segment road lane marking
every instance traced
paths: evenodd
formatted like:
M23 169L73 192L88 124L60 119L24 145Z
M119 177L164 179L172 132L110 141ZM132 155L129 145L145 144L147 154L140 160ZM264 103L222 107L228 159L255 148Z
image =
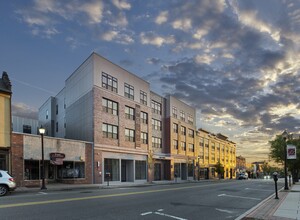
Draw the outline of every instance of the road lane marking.
M174 216L159 212L154 212L154 214L163 216L175 219L180 220L188 220L180 217Z
M233 213L233 211L221 209L216 208L217 211L223 212L231 214Z
M141 213L141 216L145 216L150 214L154 214L167 217L179 220L187 220L187 219L171 215L160 212L164 210L162 209L160 209L156 212L151 212L151 211L149 212Z
M151 212L147 212L145 213L141 213L142 216L148 215L153 213Z
M260 202L261 199L250 197L235 196L231 195L223 194L217 195L220 197L224 196L225 197L230 197L237 198L246 199L259 200Z
M201 188L209 186L211 186L211 184L206 184L208 185L187 186L184 187L170 188L153 190L136 192L122 193L115 194L101 195L96 196L80 197L75 198L59 199L50 200L42 201L29 202L21 203L10 204L0 205L0 209L5 208L19 207L24 206L41 205L46 204L61 203L74 201L78 201L96 199L106 198L122 196L126 196L144 194L160 192L168 191L172 191L188 189L197 188ZM221 183L227 185L231 183Z

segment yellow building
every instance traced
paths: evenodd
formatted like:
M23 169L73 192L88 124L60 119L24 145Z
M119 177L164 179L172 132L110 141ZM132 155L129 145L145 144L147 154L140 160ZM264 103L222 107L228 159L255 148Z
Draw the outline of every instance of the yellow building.
M10 171L11 164L10 163L10 157L11 137L11 97L12 93L11 89L11 85L10 81L6 72L3 72L2 77L1 79L0 77L0 169Z
M199 142L198 149L199 147L199 154L197 163L198 167L198 178L210 179L211 178L217 178L216 165L219 161L224 168L224 173L220 176L225 179L232 178L236 178L236 174L235 170L236 164L236 144L228 139L228 137L221 134L214 134L207 131L203 129L198 129L197 135Z

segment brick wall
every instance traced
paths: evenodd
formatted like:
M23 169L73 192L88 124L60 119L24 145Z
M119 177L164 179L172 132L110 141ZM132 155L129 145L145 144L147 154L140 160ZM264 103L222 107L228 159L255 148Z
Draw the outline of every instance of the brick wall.
M23 154L23 135L21 134L17 134L13 133L12 136L11 154L12 156L12 173L11 173L15 180L17 184L17 186L23 186L23 175L24 171Z

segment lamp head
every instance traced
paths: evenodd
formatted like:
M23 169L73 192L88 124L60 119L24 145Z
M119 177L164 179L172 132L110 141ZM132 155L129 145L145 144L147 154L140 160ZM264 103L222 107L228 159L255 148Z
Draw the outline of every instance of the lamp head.
M40 128L39 127L39 132L41 135L45 134L45 128L42 127L42 124Z

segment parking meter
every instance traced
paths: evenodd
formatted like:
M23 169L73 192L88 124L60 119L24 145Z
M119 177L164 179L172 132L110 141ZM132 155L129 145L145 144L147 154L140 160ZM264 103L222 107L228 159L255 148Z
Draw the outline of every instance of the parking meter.
M277 185L278 177L278 173L276 172L273 173L273 177L275 184L275 192L276 194L275 199L279 199L278 196Z
M107 186L109 186L110 174L111 176L110 172L106 172L105 175L105 177L107 181Z
M278 173L276 172L273 173L273 178L276 183L278 180Z

